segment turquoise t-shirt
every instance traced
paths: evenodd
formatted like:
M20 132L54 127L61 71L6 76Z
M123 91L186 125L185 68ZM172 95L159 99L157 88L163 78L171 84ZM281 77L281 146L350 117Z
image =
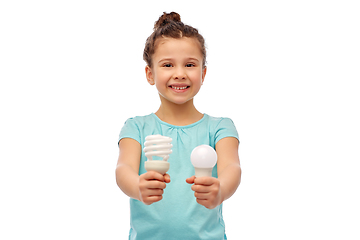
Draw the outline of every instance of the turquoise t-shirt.
M184 126L175 126L162 121L154 113L144 116L131 118L126 121L120 133L119 141L124 138L132 138L141 144L143 150L145 137L149 135L161 134L172 138L172 152L168 161L170 165L169 173L171 181L164 190L163 199L150 205L146 205L139 201L134 199L130 199L130 223L131 227L129 235L129 239L134 240L182 240L187 239L196 240L200 239L213 240L221 240L226 239L225 228L222 213L222 205L210 210L197 203L190 184L186 183L185 179L193 176L195 172L190 160L190 155L193 149L199 145L206 144L214 148L217 142L223 138L228 137L233 137L239 139L237 131L231 119L227 118L216 118L205 114L201 120L190 125ZM139 175L145 173L144 163L147 159L142 151L139 171ZM217 177L217 166L215 166L212 173L213 177Z

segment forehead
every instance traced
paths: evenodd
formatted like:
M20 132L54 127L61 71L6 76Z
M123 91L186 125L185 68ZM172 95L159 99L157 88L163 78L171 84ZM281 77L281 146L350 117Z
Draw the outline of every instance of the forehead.
M163 55L166 55L174 57L178 56L179 57L191 57L189 56L199 58L199 60L202 60L202 54L200 48L200 44L197 39L184 37L178 39L172 38L166 38L164 37L157 40L156 45L154 56L154 58L163 57Z

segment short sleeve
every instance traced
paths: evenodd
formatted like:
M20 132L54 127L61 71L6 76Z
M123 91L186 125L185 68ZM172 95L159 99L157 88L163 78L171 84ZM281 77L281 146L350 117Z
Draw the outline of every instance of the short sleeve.
M215 144L220 140L226 137L233 137L235 138L240 142L239 138L238 133L235 126L233 122L230 118L222 118L219 122L216 128L215 135Z
M139 142L139 143L141 142L140 135L140 131L138 126L133 118L129 118L124 124L120 132L119 137L118 144L122 138L131 138Z

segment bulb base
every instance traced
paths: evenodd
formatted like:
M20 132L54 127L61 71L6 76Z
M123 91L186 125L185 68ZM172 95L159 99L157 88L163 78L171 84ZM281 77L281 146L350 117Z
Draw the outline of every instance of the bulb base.
M203 177L207 176L208 177L212 177L212 169L214 168L196 168L195 166L195 177Z
M170 166L169 162L160 160L155 160L149 161L149 160L145 162L144 166L147 171L154 171L158 172L163 175L168 171Z

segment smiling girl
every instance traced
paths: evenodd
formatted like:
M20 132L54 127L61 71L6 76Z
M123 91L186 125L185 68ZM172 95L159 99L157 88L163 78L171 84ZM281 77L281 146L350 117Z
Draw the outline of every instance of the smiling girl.
M222 216L222 203L234 193L240 183L241 171L238 153L239 137L233 122L228 118L216 118L200 112L194 106L193 99L200 90L206 76L206 53L204 39L196 29L181 22L179 14L173 12L169 14L164 13L155 24L154 31L151 36L147 39L144 51L144 59L147 64L145 70L148 83L156 87L160 96L161 104L157 111L148 115L131 118L126 121L120 133L119 140L120 153L116 170L116 176L117 184L124 193L130 197L131 223L129 239L147 240L156 239L207 239L215 240L226 239L224 220ZM173 138L173 151L169 160L171 166L167 174L162 174L152 171L146 172L144 165L146 158L142 151L146 136L159 134ZM212 172L212 177L203 177L195 178L194 169L190 161L190 153L197 145L208 144L216 150L218 157L218 161Z

